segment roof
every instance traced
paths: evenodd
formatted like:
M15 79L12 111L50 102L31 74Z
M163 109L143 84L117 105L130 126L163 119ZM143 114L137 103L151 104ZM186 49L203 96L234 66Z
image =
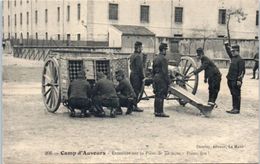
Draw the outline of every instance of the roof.
M113 25L114 27L123 33L123 35L128 35L143 36L155 36L155 34L145 27L141 26L137 26L123 25Z

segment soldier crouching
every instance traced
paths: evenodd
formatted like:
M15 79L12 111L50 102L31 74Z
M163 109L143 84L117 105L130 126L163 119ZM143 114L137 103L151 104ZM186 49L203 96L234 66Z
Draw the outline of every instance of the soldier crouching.
M97 111L97 115L95 116L104 117L105 115L105 113L102 107L108 107L110 110L110 117L113 118L116 116L115 112L119 105L119 99L115 90L113 82L107 79L106 77L102 72L98 72L97 75L97 80L98 80L93 89L93 97L94 105Z
M126 79L123 71L122 70L118 70L116 73L116 79L119 83L117 87L116 86L116 90L118 93L119 101L120 103L120 107L118 108L116 113L119 115L121 115L123 112L121 108L122 107L127 107L126 115L127 114L131 114L133 110L134 106L136 103L136 95L132 86L129 81L129 80Z
M90 100L91 94L91 89L90 85L86 79L85 78L85 73L82 71L78 73L78 78L72 81L70 84L68 91L68 98L69 96L68 103L69 109L71 110L71 114L70 116L74 117L75 115L75 109L80 109L81 111L81 117L87 117L91 115L88 113L88 109L89 111L91 107L91 98Z

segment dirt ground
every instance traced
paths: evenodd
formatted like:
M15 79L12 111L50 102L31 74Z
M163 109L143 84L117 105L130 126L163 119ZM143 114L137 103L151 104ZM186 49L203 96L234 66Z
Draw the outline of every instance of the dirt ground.
M219 107L214 110L211 118L206 118L199 115L199 110L189 105L182 107L175 101L165 101L165 112L170 115L170 118L155 118L153 115L153 99L146 101L141 101L139 106L145 111L142 113L134 113L131 115L123 115L116 118L69 118L67 109L61 105L59 109L55 114L47 112L42 101L41 90L41 74L43 62L35 61L29 61L22 59L17 59L5 54L3 58L3 158L4 164L25 163L93 163L97 162L102 163L106 162L115 163L123 162L142 163L217 163L225 163L229 162L236 163L254 163L258 162L258 142L259 134L258 109L259 105L258 86L258 81L249 79L252 75L252 70L248 69L244 81L242 89L242 102L240 115L229 115L225 111L231 109L231 97L227 86L225 77L227 70L222 68L222 82L218 100L217 100ZM200 76L200 81L197 95L202 99L207 100L207 84L204 84L202 78L203 72Z

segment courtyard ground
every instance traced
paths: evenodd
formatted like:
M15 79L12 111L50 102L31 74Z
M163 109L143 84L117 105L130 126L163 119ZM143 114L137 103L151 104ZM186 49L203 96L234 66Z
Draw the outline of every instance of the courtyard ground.
M5 164L24 163L92 163L96 162L101 163L107 162L114 163L122 162L143 163L213 163L225 163L229 162L236 163L253 163L258 162L259 128L258 116L259 98L259 84L257 80L251 80L252 70L248 68L242 88L242 97L241 114L237 115L229 115L225 111L231 109L231 97L227 86L225 76L228 69L221 69L222 75L221 89L219 94L218 103L218 108L214 109L211 118L206 118L199 115L199 110L189 104L184 107L179 105L177 101L165 101L165 112L170 115L170 118L155 118L153 115L153 99L146 101L141 101L139 106L144 109L144 113L134 113L131 115L123 115L116 118L70 118L67 109L61 105L59 109L55 114L47 112L42 101L41 88L41 76L43 61L30 61L23 59L18 59L4 53L3 58L3 107L2 111L3 115L3 160ZM197 96L202 99L207 100L207 84L203 84L202 73L200 76L200 81Z

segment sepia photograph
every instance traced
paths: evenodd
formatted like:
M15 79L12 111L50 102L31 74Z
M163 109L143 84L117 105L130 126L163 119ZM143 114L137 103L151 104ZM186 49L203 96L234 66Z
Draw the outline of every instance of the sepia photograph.
M259 157L259 4L259 0L2 0L2 150L2 163L7 164L22 164L53 163L57 164L84 163L259 163Z

